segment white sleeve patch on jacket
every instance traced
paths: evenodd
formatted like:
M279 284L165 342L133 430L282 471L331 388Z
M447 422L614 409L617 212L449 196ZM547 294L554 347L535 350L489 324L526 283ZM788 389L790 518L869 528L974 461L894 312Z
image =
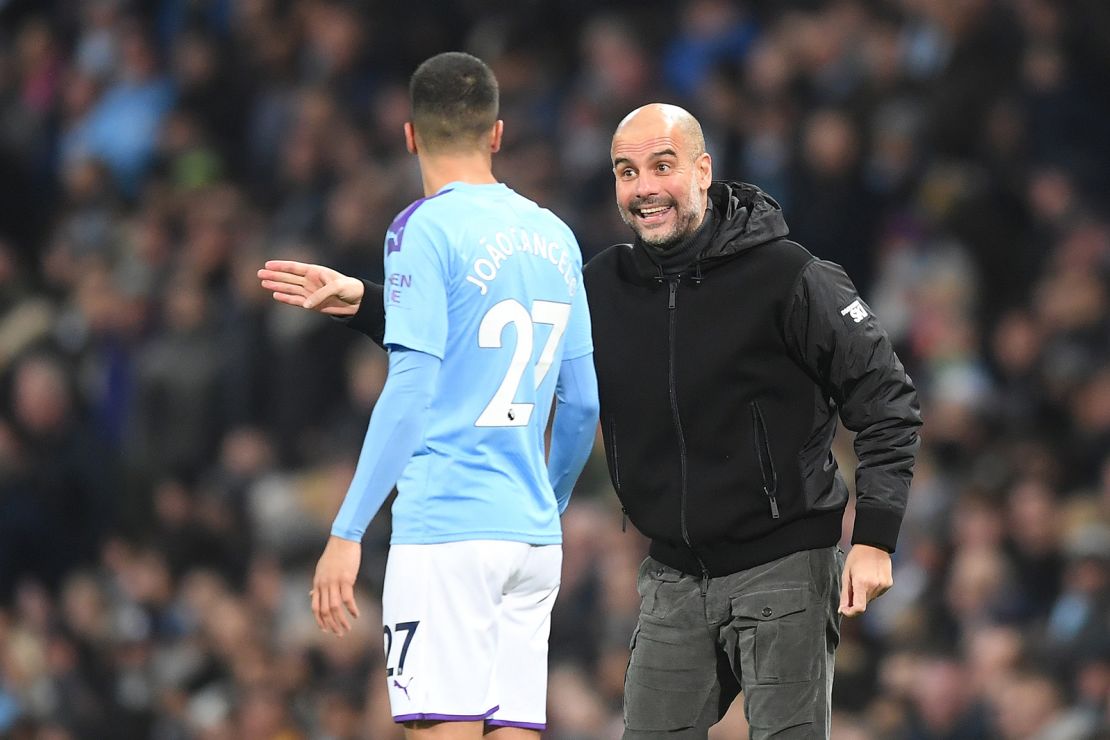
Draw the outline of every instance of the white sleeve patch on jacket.
M839 313L843 316L850 316L854 322L858 324L869 315L866 309L858 298L851 303L843 308Z

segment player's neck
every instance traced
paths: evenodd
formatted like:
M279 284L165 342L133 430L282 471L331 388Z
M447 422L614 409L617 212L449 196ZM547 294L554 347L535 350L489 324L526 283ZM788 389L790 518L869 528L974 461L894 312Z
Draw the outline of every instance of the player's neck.
M499 182L492 173L490 154L475 153L463 155L455 154L420 158L420 165L425 196L433 195L450 182L462 182L470 184L493 184Z

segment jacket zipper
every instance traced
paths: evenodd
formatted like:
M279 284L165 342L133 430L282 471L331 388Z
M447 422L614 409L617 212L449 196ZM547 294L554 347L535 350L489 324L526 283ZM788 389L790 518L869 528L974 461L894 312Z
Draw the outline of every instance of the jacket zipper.
M678 441L680 457L681 499L680 511L681 531L684 542L696 559L702 572L701 595L706 597L710 575L707 568L691 543L687 525L687 457L685 439L678 406L676 376L677 293L678 287L678 278L668 279L669 339L669 394L673 419Z
M611 448L611 456L613 464L613 472L614 482L618 492L621 486L620 479L619 456L618 455L615 422L610 415L609 432L609 441Z
M755 445L762 481L763 490L769 501L772 517L774 519L781 518L777 502L777 474L775 470L770 448L769 437L764 418L757 402L753 401L750 405L752 414ZM763 463L766 456L766 465Z

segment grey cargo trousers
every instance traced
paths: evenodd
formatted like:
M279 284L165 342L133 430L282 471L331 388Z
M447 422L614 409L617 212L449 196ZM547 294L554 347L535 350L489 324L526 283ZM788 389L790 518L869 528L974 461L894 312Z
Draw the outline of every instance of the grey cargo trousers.
M829 737L834 654L839 638L839 598L844 555L836 546L799 552L766 564L704 582L647 557L640 567L638 579L641 607L625 682L625 740L660 738L690 740L707 738L708 728L722 717L741 690L752 740Z

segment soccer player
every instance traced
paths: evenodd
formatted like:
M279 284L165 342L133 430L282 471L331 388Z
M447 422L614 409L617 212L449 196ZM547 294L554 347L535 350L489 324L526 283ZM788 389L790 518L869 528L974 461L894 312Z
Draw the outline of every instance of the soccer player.
M402 211L387 231L385 245L385 345L389 351L389 376L373 413L356 470L315 573L311 603L320 628L342 636L358 613L353 593L365 528L396 483L392 536L382 597L387 678L393 715L411 738L537 738L545 724L548 633L561 570L560 516L590 449L597 424L597 393L589 316L581 276L581 255L573 233L559 218L495 180L490 165L502 137L496 80L484 62L464 53L444 53L423 62L410 81L412 120L405 125L406 146L418 156L426 196ZM258 275L277 300L339 316L352 315L363 294L360 280L336 280L325 285L294 263L272 262ZM544 461L544 437L553 397L557 397L549 460Z

